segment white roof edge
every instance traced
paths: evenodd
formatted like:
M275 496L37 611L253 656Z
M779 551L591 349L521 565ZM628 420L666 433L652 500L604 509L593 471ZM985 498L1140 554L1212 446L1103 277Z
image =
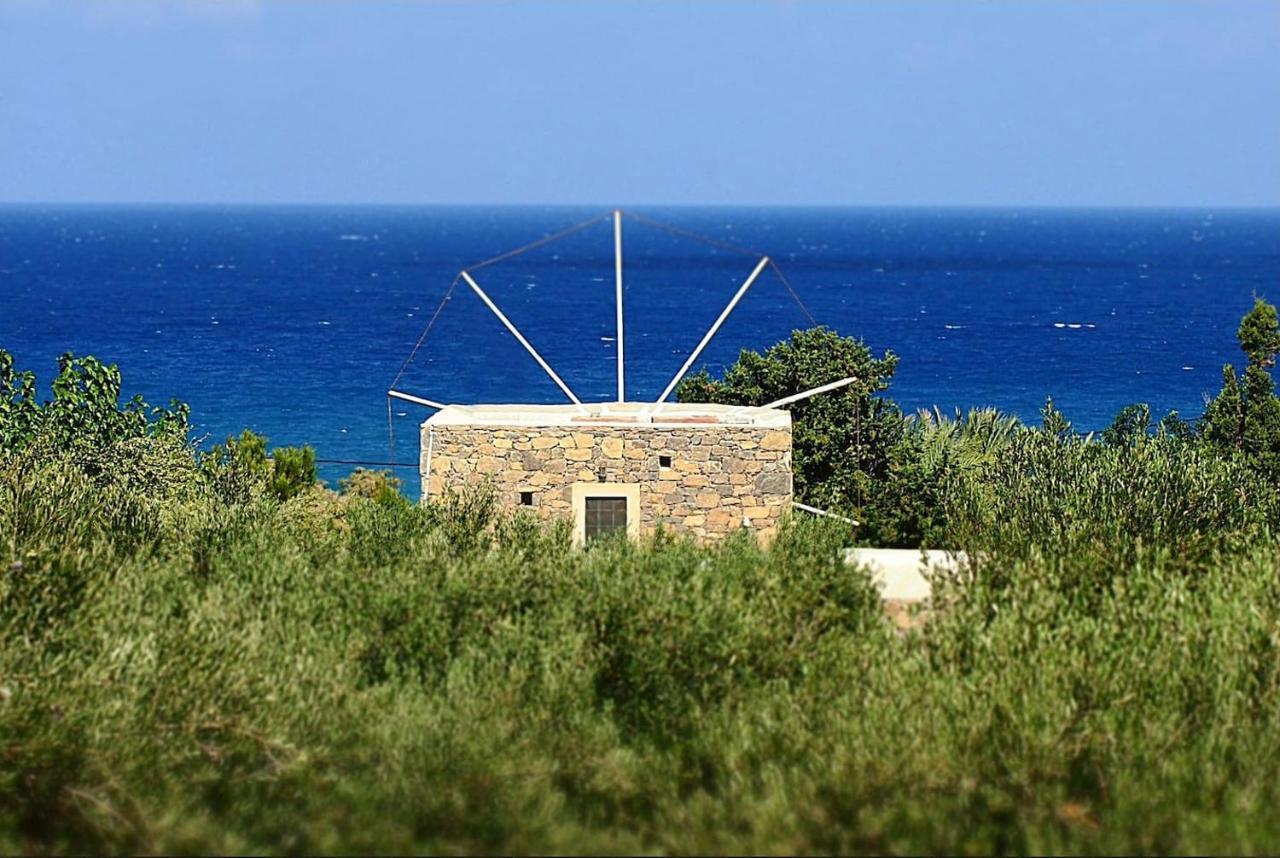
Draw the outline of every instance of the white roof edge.
M695 429L713 427L749 426L769 428L788 428L791 424L791 415L787 410L758 407L687 403L664 404L654 415L654 403L629 402L625 403L585 403L586 415L576 405L493 404L451 405L435 413L424 422L424 426L460 426L464 425L548 427L577 427L585 430L592 427L659 428L678 428ZM716 417L716 422L695 422L698 417Z

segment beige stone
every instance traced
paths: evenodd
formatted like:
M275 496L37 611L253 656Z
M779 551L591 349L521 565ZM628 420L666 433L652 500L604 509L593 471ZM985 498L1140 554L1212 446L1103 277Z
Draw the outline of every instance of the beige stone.
M713 492L705 492L696 495L695 502L699 508L710 509L717 507L720 503L720 494Z
M791 446L791 436L789 432L775 431L770 431L765 433L760 442L760 446L762 450L771 451L779 451L790 450Z
M715 509L708 513L706 519L706 526L709 528L723 528L728 525L741 522L737 521L738 517L732 512L722 509Z
M497 485L503 504L518 505L520 491L537 492L532 514L544 519L573 516L572 485L605 482L639 487L636 517L641 535L661 526L688 533L700 540L717 541L743 527L744 512L757 535L776 528L781 512L789 506L791 487L790 432L744 425L649 426L533 426L461 425L454 423L433 428L434 457L424 481L429 494L437 497L448 487L459 489L488 482ZM658 455L673 457L673 468L659 468ZM427 468L425 427L421 468Z

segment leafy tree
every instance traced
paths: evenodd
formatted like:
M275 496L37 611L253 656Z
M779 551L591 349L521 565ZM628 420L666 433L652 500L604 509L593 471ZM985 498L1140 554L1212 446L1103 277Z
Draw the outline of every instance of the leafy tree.
M1102 433L1102 441L1110 446L1121 447L1133 447L1147 437L1150 427L1151 417L1149 404L1137 403L1123 407L1113 421Z
M13 358L7 351L0 349L0 452L13 450L29 442L41 417L40 408L37 400L35 374L29 371L19 372L15 370Z
M1280 353L1280 324L1277 320L1277 310L1273 305L1260 298L1255 297L1254 306L1242 319L1237 334L1241 348L1245 353L1250 364L1265 368L1274 366L1277 353Z
M808 398L789 406L793 419L794 481L796 496L819 507L853 509L863 506L876 488L875 481L888 475L891 449L901 440L904 430L901 411L890 401L873 395L887 390L899 359L888 350L878 359L863 341L839 335L824 327L794 331L789 338L760 353L744 350L720 380L714 379L704 369L684 380L675 391L679 401L758 406L850 376L858 380L841 389Z
M1169 438L1186 443L1194 442L1197 438L1196 428L1180 416L1177 410L1171 410L1157 425L1157 435Z
M217 445L201 459L201 467L227 501L244 502L254 493L255 488L263 485L278 501L288 500L317 482L314 450L309 446L298 448L286 447L276 448L268 454L268 438L246 429L237 437L229 437L222 445Z
M121 374L117 366L104 364L92 356L78 357L66 352L58 359L59 373L51 385L53 398L42 404L38 402L34 372L16 372L12 355L0 349L0 452L17 450L38 442L55 449L91 455L119 442L139 438L167 438L185 441L189 428L189 407L173 399L169 408L150 408L139 394L121 405Z
M1264 300L1256 298L1253 308L1243 317L1237 333L1241 348L1247 356L1248 364L1241 376L1237 376L1234 367L1229 364L1223 367L1223 388L1206 409L1201 425L1203 437L1221 452L1241 454L1255 469L1272 478L1280 478L1280 403L1270 371L1280 350L1280 324L1275 307Z
M858 538L880 545L916 545L941 531L944 482L953 462L949 453L924 457L925 437L908 437L906 418L893 402L877 395L888 389L899 359L889 350L877 358L862 340L841 336L823 326L799 331L762 353L744 350L722 379L713 379L705 369L683 381L675 393L680 401L748 405L761 405L851 376L857 381L841 388L788 405L792 414L794 491L798 499L821 508L846 512L859 521Z
M272 461L273 465L270 485L272 493L280 500L287 500L316 484L317 477L314 448L308 446L302 447L282 447L273 450Z
M1043 432L1060 440L1067 440L1075 436L1075 432L1071 422L1057 409L1051 397L1046 400L1045 406L1041 410Z

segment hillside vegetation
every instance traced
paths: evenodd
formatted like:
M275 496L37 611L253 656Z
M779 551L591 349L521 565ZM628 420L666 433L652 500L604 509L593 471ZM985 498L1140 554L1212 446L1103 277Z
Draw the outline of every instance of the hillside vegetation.
M1280 833L1280 562L1270 367L1277 349L1263 347L1195 425L1129 408L1100 436L1080 437L1050 405L1038 427L990 413L901 415L875 384L796 407L798 488L812 501L854 511L868 522L859 533L809 520L791 521L767 550L744 537L707 549L663 533L641 544L605 540L575 550L566 527L497 514L485 493L458 495L424 509L404 499L388 475L357 472L336 493L316 484L309 450L273 450L251 432L202 453L189 440L186 408L120 404L120 373L91 359L64 358L50 402L37 402L34 380L0 351L0 852L1268 852ZM965 547L975 562L935 586L937 607L924 627L902 634L887 621L868 578L839 559L850 539ZM695 377L681 395L760 402L811 385L803 372L780 378L773 358L802 369L806 343L856 361L861 344L817 330L743 361L723 380ZM1265 342L1277 325L1261 304L1243 333Z

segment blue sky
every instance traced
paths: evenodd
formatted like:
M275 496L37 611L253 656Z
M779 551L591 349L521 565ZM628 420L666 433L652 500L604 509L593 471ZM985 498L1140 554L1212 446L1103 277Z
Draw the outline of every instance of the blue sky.
M393 3L105 0L0 0L0 201L916 205L1280 205L1280 1L1259 2L773 2L439 2Z

